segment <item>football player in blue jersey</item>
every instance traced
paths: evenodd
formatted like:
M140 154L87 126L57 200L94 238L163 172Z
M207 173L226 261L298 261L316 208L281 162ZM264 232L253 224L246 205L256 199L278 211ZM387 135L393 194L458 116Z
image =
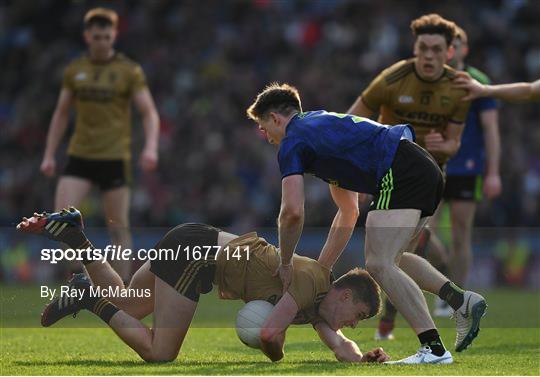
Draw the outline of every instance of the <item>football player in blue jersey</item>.
M358 217L358 193L367 193L375 196L367 217L365 249L366 268L379 284L418 336L421 346L417 354L396 362L401 364L453 363L452 355L445 348L429 312L421 289L435 294L459 309L457 352L465 349L478 334L479 324L487 306L484 298L473 292L461 290L424 259L404 250L411 250L410 245L436 209L442 196L444 181L442 172L431 155L414 142L414 131L410 125L385 126L365 118L322 111L302 112L300 97L297 89L286 84L281 85L274 83L265 88L247 110L248 116L258 124L270 143L279 145L278 160L282 176L282 193L281 208L278 220L281 263L276 273L280 275L285 291L291 280L293 254L302 231L304 220L304 173L312 174L329 183L331 195L338 208L327 239L318 260L324 266L331 268L349 241ZM285 300L274 310L290 311Z

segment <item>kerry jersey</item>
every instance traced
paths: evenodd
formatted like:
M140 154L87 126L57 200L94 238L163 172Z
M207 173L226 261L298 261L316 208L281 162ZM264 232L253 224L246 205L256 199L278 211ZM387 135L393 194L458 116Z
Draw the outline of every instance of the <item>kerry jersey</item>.
M218 285L220 298L225 299L241 299L246 302L254 300L265 300L275 305L282 295L282 284L280 278L273 275L280 263L279 249L259 236L254 231L233 240L222 250L218 253L214 283ZM318 314L318 306L331 287L331 274L329 270L313 259L293 254L293 278L288 290L295 301L299 309L293 323L298 324L316 323L321 320ZM238 253L238 258L230 257L234 253Z
M130 159L131 130L130 113L132 95L147 86L145 76L140 66L120 53L116 53L111 60L104 63L97 63L92 61L86 53L68 65L64 72L63 87L71 91L74 97L76 114L75 130L71 138L67 154L82 158L107 160L114 159Z
M434 81L425 81L417 75L414 64L415 58L398 62L385 70L376 77L364 91L361 97L364 104L373 111L380 113L378 121L384 124L392 125L401 124L409 124L413 126L417 136L417 143L425 148L424 138L431 130L443 134L449 122L458 123L465 123L470 103L460 100L466 94L465 90L452 88L452 81L456 71L445 64L442 76ZM443 153L432 153L439 164L444 164L448 158Z

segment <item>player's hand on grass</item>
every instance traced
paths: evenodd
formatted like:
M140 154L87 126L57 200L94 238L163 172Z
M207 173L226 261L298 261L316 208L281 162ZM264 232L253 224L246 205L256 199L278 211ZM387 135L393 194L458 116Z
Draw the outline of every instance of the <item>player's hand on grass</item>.
M391 358L384 352L383 348L379 347L365 353L362 357L361 362L372 362L381 363L389 360Z
M444 146L445 140L441 133L437 132L436 132L432 129L430 133L425 136L424 140L426 148L429 152L444 152L445 150L445 144Z
M140 166L143 171L143 172L148 173L153 171L157 168L158 160L158 155L157 150L151 149L144 149L140 157Z
M283 290L283 294L287 292L288 288L291 283L292 279L293 266L292 259L291 262L287 265L285 265L281 263L274 273L273 276L279 276L282 282Z
M55 175L56 169L56 163L55 158L44 157L40 167L40 171L47 177L51 177Z
M468 91L467 95L462 98L462 101L469 101L477 98L482 96L485 90L485 86L480 83L476 80L471 77L468 73L464 72L458 72L456 76L453 80L453 87L459 89L464 89Z
M501 179L499 175L487 175L484 180L483 188L483 192L484 196L488 199L493 199L500 195L502 191L502 184Z

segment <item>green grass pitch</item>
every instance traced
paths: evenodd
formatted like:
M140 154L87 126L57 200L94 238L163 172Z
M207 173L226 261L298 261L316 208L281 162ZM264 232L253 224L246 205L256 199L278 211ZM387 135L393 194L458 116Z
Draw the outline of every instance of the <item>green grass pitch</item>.
M237 339L233 325L236 312L241 302L217 300L213 294L204 296L197 311L193 326L188 334L178 358L175 362L162 364L146 364L129 348L118 339L111 330L102 325L88 313L80 313L78 319L67 318L53 328L39 328L39 313L44 301L35 299L39 294L38 287L16 288L2 287L0 345L1 360L0 375L107 375L175 374L184 375L417 375L540 375L540 297L537 291L498 291L486 292L489 308L479 336L471 348L461 353L453 352L455 364L440 366L396 366L338 363L331 352L324 346L310 327L291 327L287 334L284 360L273 364L261 353L245 346ZM416 338L400 317L395 333L397 341L378 343L372 339L376 323L375 319L364 321L357 329L346 329L345 334L358 343L363 351L381 345L395 360L409 355L418 347ZM455 333L451 319L438 319L437 323L447 346L452 349Z

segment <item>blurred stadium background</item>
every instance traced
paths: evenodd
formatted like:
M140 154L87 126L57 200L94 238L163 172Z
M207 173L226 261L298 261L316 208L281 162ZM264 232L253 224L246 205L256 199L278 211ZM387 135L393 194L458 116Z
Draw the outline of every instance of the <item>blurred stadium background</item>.
M39 209L52 209L56 180L45 179L39 172L46 134L60 88L63 67L86 48L81 37L83 13L93 6L107 6L120 14L120 33L116 48L142 64L161 117L160 159L158 172L146 176L135 168L131 215L135 247L149 247L163 233L162 229L184 222L206 222L238 233L259 229L275 241L275 220L280 208L280 180L274 147L266 144L253 123L246 118L245 109L258 91L271 81L288 82L297 86L303 95L303 108L344 112L377 73L394 62L412 55L413 39L408 28L411 20L425 13L436 12L460 25L468 34L471 51L467 63L486 72L494 83L534 80L540 78L540 1L510 0L445 1L289 0L199 1L4 1L0 6L0 210L1 240L0 260L2 280L10 282L47 281L56 271L38 260L38 252L45 242L16 235L12 228L21 217ZM503 195L494 201L481 203L477 213L474 243L475 263L471 286L507 285L538 288L540 284L540 108L537 104L500 104ZM325 184L310 178L307 187L306 230L300 250L317 256L335 212ZM81 207L99 245L107 242L99 196L93 195ZM361 230L357 231L340 265L362 262ZM140 154L143 137L141 119L134 117L134 157ZM66 155L58 155L61 167ZM65 154L65 145L58 149Z

